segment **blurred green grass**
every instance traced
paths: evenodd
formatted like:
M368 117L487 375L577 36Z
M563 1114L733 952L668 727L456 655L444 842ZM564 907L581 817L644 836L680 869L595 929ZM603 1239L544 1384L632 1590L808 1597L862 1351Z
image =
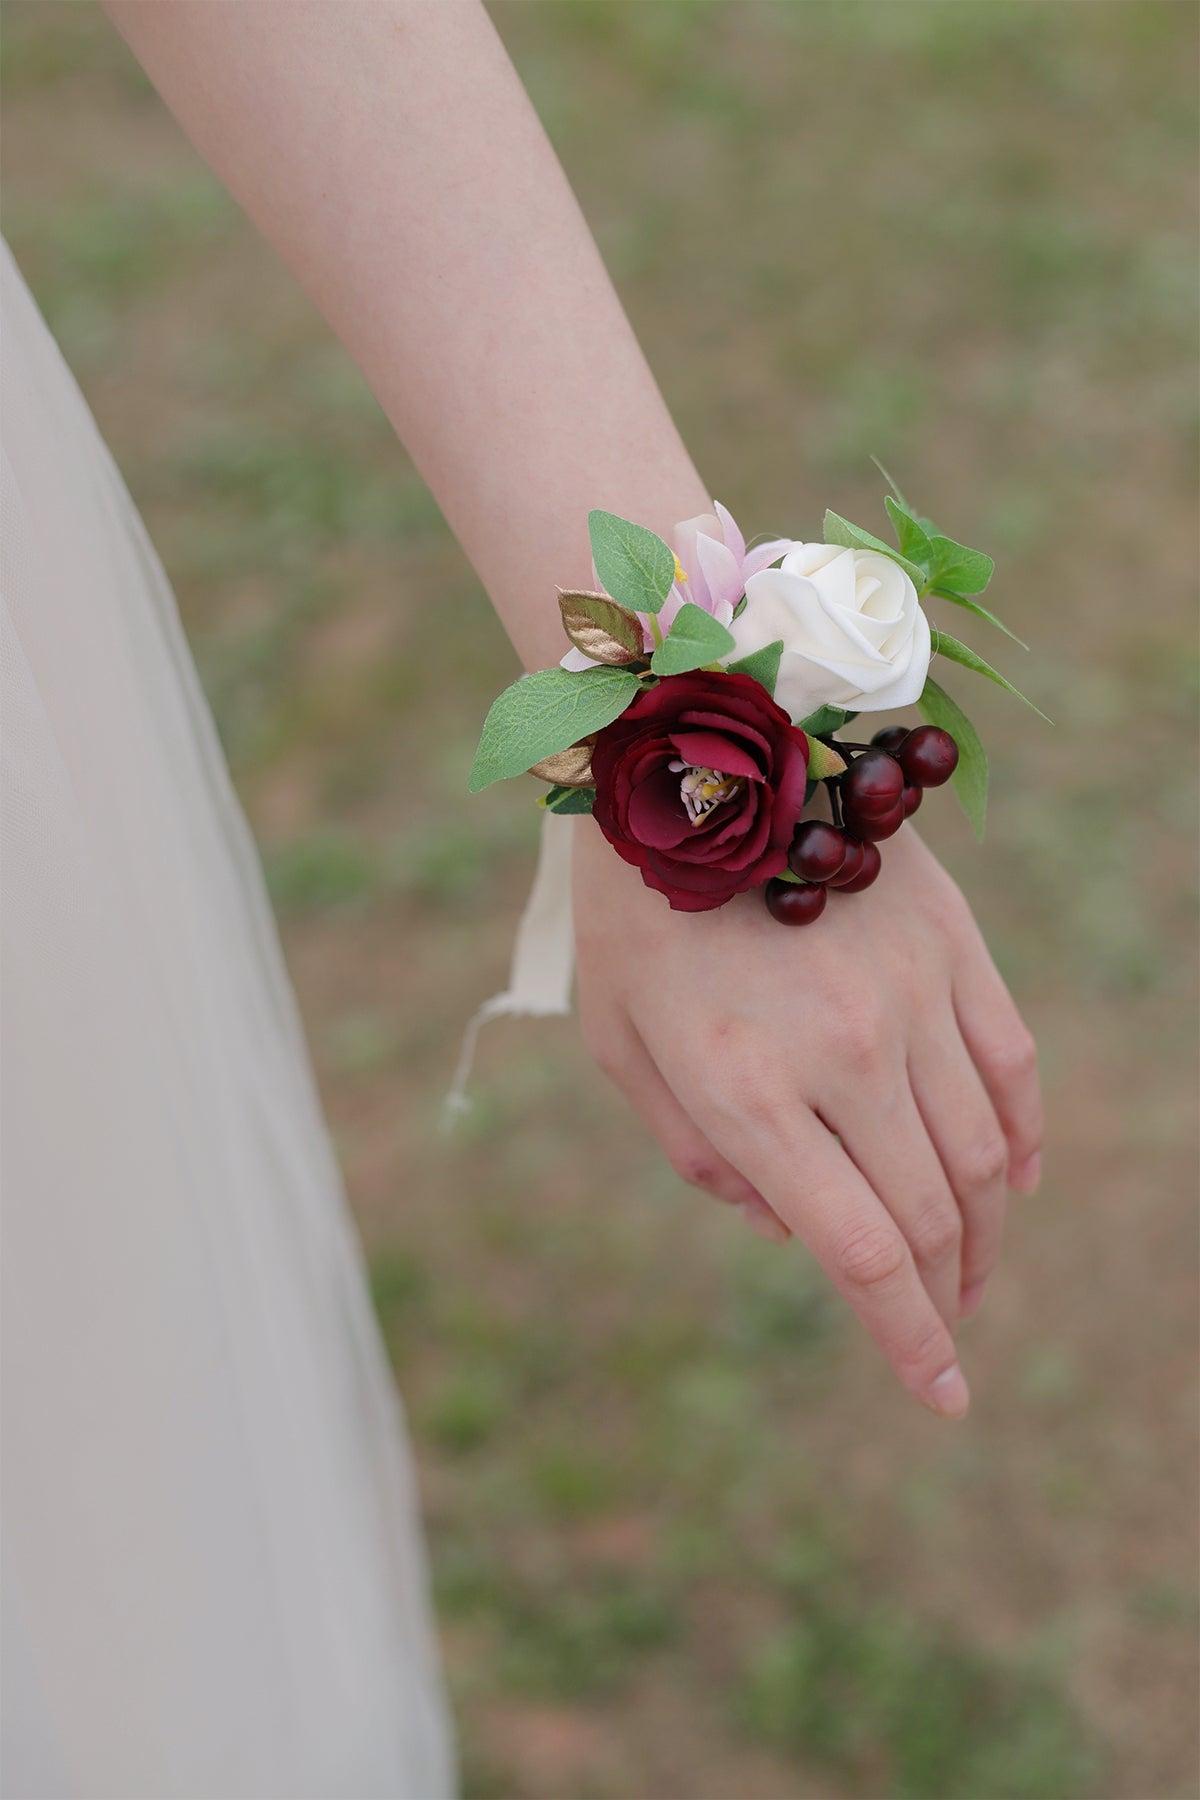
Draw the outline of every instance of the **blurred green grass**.
M1194 1442L1194 860L1196 14L1187 5L947 0L509 0L493 13L560 151L678 418L718 493L752 529L803 529L825 503L870 523L880 504L872 453L954 531L997 552L996 599L1037 659L978 641L1056 718L1048 731L988 691L969 694L995 768L989 848L979 857L947 807L928 829L966 888L1041 1041L1051 1117L1047 1193L1014 1223L1009 1261L967 1347L978 1416L958 1435L909 1414L806 1263L749 1240L722 1211L681 1192L559 1025L492 1027L466 1128L448 1145L436 1123L461 1021L501 977L536 830L525 795L468 800L464 778L480 716L511 663L483 599L360 378L185 145L96 9L62 0L11 0L4 13L5 231L121 462L176 586L218 725L259 840L416 1441L470 1794L478 1796L813 1796L1168 1800L1195 1787L1195 1501L1185 1446ZM421 655L429 606L457 678L447 692Z

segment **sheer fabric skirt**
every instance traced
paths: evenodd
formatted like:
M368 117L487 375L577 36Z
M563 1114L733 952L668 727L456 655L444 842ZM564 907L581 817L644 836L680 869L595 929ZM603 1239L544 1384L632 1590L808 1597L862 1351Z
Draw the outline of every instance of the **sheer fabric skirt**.
M284 1800L290 1795L438 1799L454 1788L451 1754L426 1597L426 1574L407 1450L255 856L200 691L164 575L83 401L5 249L1 251L2 413L0 580L3 1178L3 1793L9 1797Z

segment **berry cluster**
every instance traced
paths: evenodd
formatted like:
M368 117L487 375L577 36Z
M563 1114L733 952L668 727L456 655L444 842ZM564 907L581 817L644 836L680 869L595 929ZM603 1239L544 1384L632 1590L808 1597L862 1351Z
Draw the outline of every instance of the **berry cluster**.
M792 841L788 861L796 882L774 879L765 886L767 908L777 921L793 926L814 922L824 910L829 889L855 894L873 884L881 868L879 842L893 835L921 804L924 788L942 786L956 770L959 752L953 737L935 726L923 725L913 729L895 725L877 733L869 745L836 744L839 753L855 752L843 774L827 781L832 821L808 820L800 824Z

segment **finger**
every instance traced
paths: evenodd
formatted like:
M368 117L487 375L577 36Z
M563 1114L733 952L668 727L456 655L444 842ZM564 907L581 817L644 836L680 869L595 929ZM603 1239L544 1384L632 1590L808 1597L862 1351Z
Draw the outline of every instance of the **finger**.
M738 1163L782 1220L803 1240L878 1344L904 1386L936 1412L955 1419L966 1413L970 1398L952 1338L922 1282L904 1237L863 1177L820 1120L806 1108L767 1110L749 1096L741 1116L726 1109L712 1131L719 1149Z
M965 1314L975 1309L999 1254L1007 1203L1006 1180L1009 1157L1008 1147L990 1097L962 1039L954 1015L947 1009L939 1021L925 1029L910 1049L910 1076L915 1100L961 1212L963 1227L960 1306Z
M900 1065L891 1077L867 1091L857 1090L849 1107L844 1087L830 1105L820 1104L819 1115L838 1134L849 1157L897 1224L907 1243L924 1286L943 1321L953 1332L960 1317L962 1216L942 1163L913 1095L906 1070Z
M1008 1179L1012 1188L1031 1194L1038 1185L1044 1119L1035 1042L1019 1013L980 936L972 926L972 943L954 971L954 1004L961 1034L990 1098L1008 1145Z
M682 1180L737 1208L752 1231L772 1242L786 1242L791 1233L753 1186L717 1149L695 1124L660 1072L632 1022L626 1017L610 1022L604 1048L595 1053L597 1061L661 1146L671 1166Z

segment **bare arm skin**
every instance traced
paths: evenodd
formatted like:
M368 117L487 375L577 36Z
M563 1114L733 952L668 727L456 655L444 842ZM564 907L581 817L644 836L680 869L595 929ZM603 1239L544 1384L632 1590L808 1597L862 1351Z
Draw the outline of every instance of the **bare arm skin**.
M478 0L109 0L108 10L186 132L312 296L365 374L445 512L527 668L555 662L561 649L553 586L590 581L586 510L599 505L667 533L676 521L709 509L709 497L667 412L556 159ZM1033 1046L956 889L909 828L890 849L884 876L850 908L832 909L813 934L779 930L750 895L711 915L673 916L584 821L576 845L581 1008L587 1041L686 1178L741 1206L764 1232L802 1237L855 1308L907 1388L940 1413L959 1417L968 1404L952 1332L978 1299L998 1249L1006 1184L1036 1186L1041 1120Z
M667 533L675 522L709 508L708 496L671 420L554 153L486 13L476 0L170 0L112 0L108 10L188 136L313 297L364 373L476 568L526 667L546 666L563 653L553 585L591 584L586 510L599 505Z

